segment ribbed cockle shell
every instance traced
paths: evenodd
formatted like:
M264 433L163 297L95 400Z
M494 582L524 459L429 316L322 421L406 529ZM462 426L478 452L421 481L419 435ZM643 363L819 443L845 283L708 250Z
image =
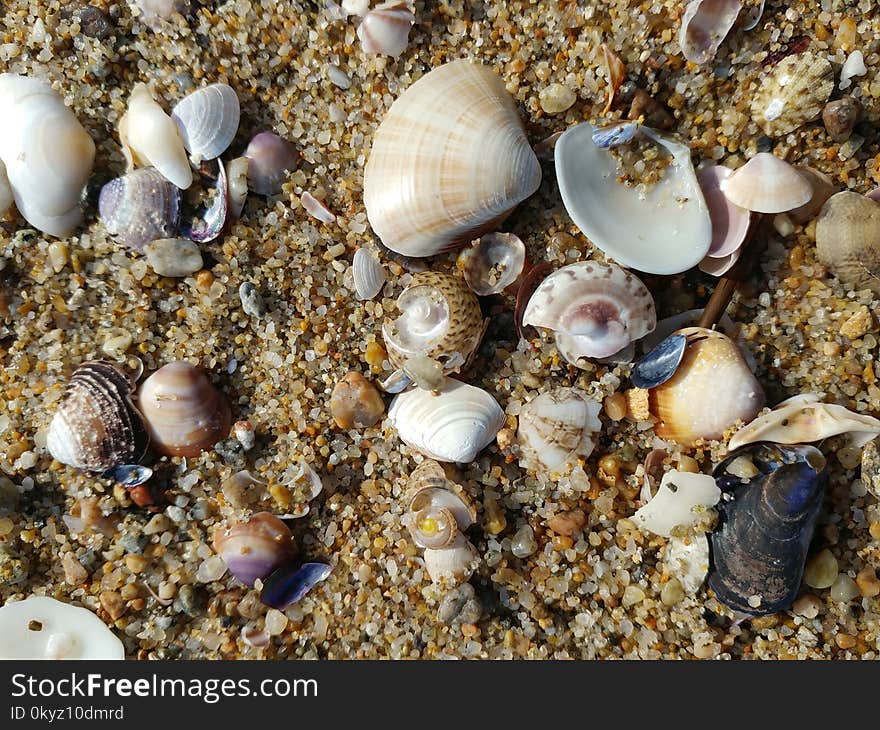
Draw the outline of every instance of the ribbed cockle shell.
M144 455L150 441L142 415L131 402L132 385L128 378L109 362L96 361L84 363L73 372L64 397L49 426L46 441L48 452L58 461L91 472L99 473L120 465L137 463Z
M388 248L408 256L428 256L453 248L496 228L515 206L533 194L541 183L541 168L525 136L516 106L500 78L490 68L465 61L454 61L433 70L419 80L394 102L374 137L364 176L364 201L371 226Z
M149 243L155 240L175 237L180 219L180 190L152 167L135 170L110 181L102 187L99 198L99 214L102 222L109 233L130 249L141 251Z
M192 92L175 105L171 115L176 124L184 145L194 163L217 158L229 147L237 132L240 118L240 108L238 98L234 90L226 84L215 83Z
M831 64L827 59L812 52L806 52L785 58L776 65L762 83L751 105L752 118L765 133L772 137L786 134L819 117L834 88L834 74Z
M138 392L139 405L146 421L154 448L160 453L171 456L195 456L208 449L228 435L231 422L230 408L224 396L216 389L199 369L184 361L177 361L164 366L144 381Z
M816 228L816 251L819 259L851 290L870 289L880 294L880 203L854 192L844 191L831 196L824 205L817 219Z
M290 530L282 520L268 512L259 512L243 522L239 522L217 532L213 541L213 547L216 553L221 556L232 574L248 586L253 586L255 581L266 577L285 562L290 560L296 555L296 546Z

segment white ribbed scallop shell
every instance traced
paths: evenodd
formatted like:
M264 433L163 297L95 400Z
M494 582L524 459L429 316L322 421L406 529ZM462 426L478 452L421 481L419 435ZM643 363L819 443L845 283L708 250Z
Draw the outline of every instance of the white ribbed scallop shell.
M359 248L354 255L352 263L352 271L354 283L358 299L363 301L372 299L380 292L386 280L386 275L383 265L374 251L366 248Z
M240 118L240 107L238 98L234 90L226 84L217 83L196 90L185 97L175 105L171 115L178 127L184 146L195 162L214 159L220 156L231 144L237 132Z
M465 61L458 61L439 67L420 79L395 101L375 135L364 178L364 201L371 226L388 248L408 256L429 256L467 242L496 227L516 205L532 195L540 185L542 170L526 138L515 105L499 77L490 68Z

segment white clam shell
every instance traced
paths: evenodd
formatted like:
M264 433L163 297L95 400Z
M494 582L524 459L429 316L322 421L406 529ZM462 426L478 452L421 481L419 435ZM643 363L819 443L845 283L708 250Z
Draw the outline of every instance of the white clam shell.
M560 351L571 363L577 365L577 360L584 357L601 358L613 355L652 331L656 325L656 312L651 294L637 277L615 265L588 261L563 266L545 278L532 295L524 311L522 323L551 330L563 336Z
M743 166L720 183L721 189L726 197L737 206L752 211L771 214L784 212L798 208L808 203L813 196L813 188L809 181L790 164L770 153L758 153Z
M352 273L357 296L359 300L364 301L372 299L380 292L386 281L386 272L375 251L368 248L359 248L354 255L352 263Z
M61 98L49 85L36 79L4 73L0 77L0 99L4 112L0 121L0 159L5 165L8 183L19 211L33 226L46 233L61 237L68 236L83 218L79 205L81 194L92 171L95 149L93 141Z
M425 567L432 581L436 583L443 582L454 585L464 582L472 575L478 564L479 555L476 549L463 535L459 534L450 546L440 549L425 549L424 556Z
M401 440L410 447L437 461L467 463L473 461L481 450L490 444L505 422L504 412L493 397L486 391L447 377L437 394L418 388L396 395L388 411L389 423L396 429Z
M708 252L712 237L712 227L708 209L692 166L689 148L642 126L640 130L671 155L672 159L660 180L646 188L642 186L629 187L616 181L618 175L616 158L608 150L597 147L592 140L594 127L587 123L582 123L566 131L556 143L555 164L562 200L573 222L599 248L622 265L644 272L658 274L676 274L696 266Z
M685 592L691 595L695 595L707 577L710 562L708 537L703 532L685 537L672 537L666 545L664 560L667 571L678 579Z
M497 227L510 211L538 189L541 179L540 165L526 138L514 102L498 76L489 67L458 60L436 68L416 82L394 102L375 135L364 176L364 200L371 227L389 249L408 256L428 256L453 248Z
M499 293L515 282L522 272L525 263L526 251L525 246L520 238L512 233L495 233L484 235L469 248L463 250L457 259L457 264L471 290L479 296L487 296Z
M670 537L673 529L678 526L690 527L700 519L700 510L713 507L720 500L721 492L712 476L698 473L683 472L672 470L664 474L657 492L653 498L633 515L633 521L642 528L664 537Z
M139 83L132 89L127 110L119 124L119 134L130 172L135 166L153 166L168 180L181 189L189 188L193 180L191 167L177 125L154 99L146 84Z
M857 413L837 404L822 403L818 394L808 393L793 397L781 403L769 413L755 419L732 437L729 444L730 451L758 441L769 441L782 444L795 444L815 442L836 435L848 433L854 446L861 448L880 433L880 420L866 415Z
M398 0L391 0L377 6L373 9L366 13L356 32L364 51L369 54L386 55L396 58L402 54L408 45L409 33L415 21L415 16L406 3Z
M522 407L519 415L517 436L520 448L520 467L540 473L562 471L574 456L588 457L592 453L594 445L591 435L601 430L601 423L598 417L601 407L599 403L591 400L580 390L569 388L560 388L540 395Z
M741 0L692 0L687 6L682 16L679 41L684 57L689 61L699 64L706 63L714 57L719 47L735 23L742 8Z
M124 646L109 628L91 611L42 596L33 596L22 601L8 602L0 609L0 659L8 660L57 659L124 660Z
M189 151L194 164L203 159L211 160L219 157L231 144L238 129L240 117L240 107L238 98L234 90L226 84L216 83L192 92L174 106L171 117L176 123L185 148Z

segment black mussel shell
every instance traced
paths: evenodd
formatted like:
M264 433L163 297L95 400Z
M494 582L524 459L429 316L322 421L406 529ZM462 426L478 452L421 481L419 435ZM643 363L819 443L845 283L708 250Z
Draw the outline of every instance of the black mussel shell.
M786 446L759 442L739 449L719 464L714 473L719 488L734 499L722 498L718 505L719 523L710 537L710 569L707 583L721 603L734 610L753 616L772 614L790 606L798 594L810 543L821 506L827 476L824 470L825 458L812 446ZM750 479L741 479L728 473L727 466L740 455L749 457L759 473Z
M650 351L643 356L634 364L631 374L631 381L635 387L646 389L655 388L671 379L681 362L687 346L687 338L684 334L674 333L660 342Z
M282 610L299 601L316 585L328 577L332 570L332 566L321 563L306 563L302 564L286 563L270 574L264 581L260 597L261 602L267 606Z

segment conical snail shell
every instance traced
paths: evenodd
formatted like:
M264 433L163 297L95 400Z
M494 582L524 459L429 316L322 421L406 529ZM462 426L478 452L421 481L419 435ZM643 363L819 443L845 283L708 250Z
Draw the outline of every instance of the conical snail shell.
M0 125L0 158L6 166L6 173L19 211L32 225L49 234L61 237L68 235L81 222L80 197L92 170L95 148L91 138L58 94L47 84L39 80L12 74L1 74L0 79L0 102L4 111Z
M196 456L228 435L231 422L230 408L224 396L216 389L199 369L184 361L177 361L164 366L144 381L138 393L139 403L156 450L163 454L171 456Z
M145 246L154 240L171 238L176 235L180 218L180 190L153 168L149 167L136 170L109 181L102 187L99 197L99 215L108 232L132 250L142 251Z
M720 332L694 327L680 330L689 340L681 362L673 376L662 384L648 391L650 413L660 420L654 428L658 436L688 446L700 439L720 439L728 428L740 420L747 423L752 420L765 403L763 390L749 368L736 344Z
M49 426L46 443L48 451L57 461L91 472L103 472L117 465L137 463L143 456L150 440L141 414L131 402L132 386L127 377L109 363L97 361L83 364L72 375L64 397Z
M408 358L426 356L441 363L445 373L457 372L467 363L479 344L483 331L483 318L477 298L461 277L437 272L418 272L396 302L402 313L398 318L383 325L382 331L390 361L397 368L404 369Z
M371 226L388 248L408 256L430 256L469 241L493 229L521 202L537 191L542 177L539 163L527 140L515 105L499 77L489 67L458 60L435 69L412 85L391 107L375 135L364 175L364 201Z
M216 83L192 92L177 103L172 111L172 118L176 123L185 148L189 151L194 162L218 158L231 144L237 132L240 118L240 107L238 98L234 90L226 84Z

